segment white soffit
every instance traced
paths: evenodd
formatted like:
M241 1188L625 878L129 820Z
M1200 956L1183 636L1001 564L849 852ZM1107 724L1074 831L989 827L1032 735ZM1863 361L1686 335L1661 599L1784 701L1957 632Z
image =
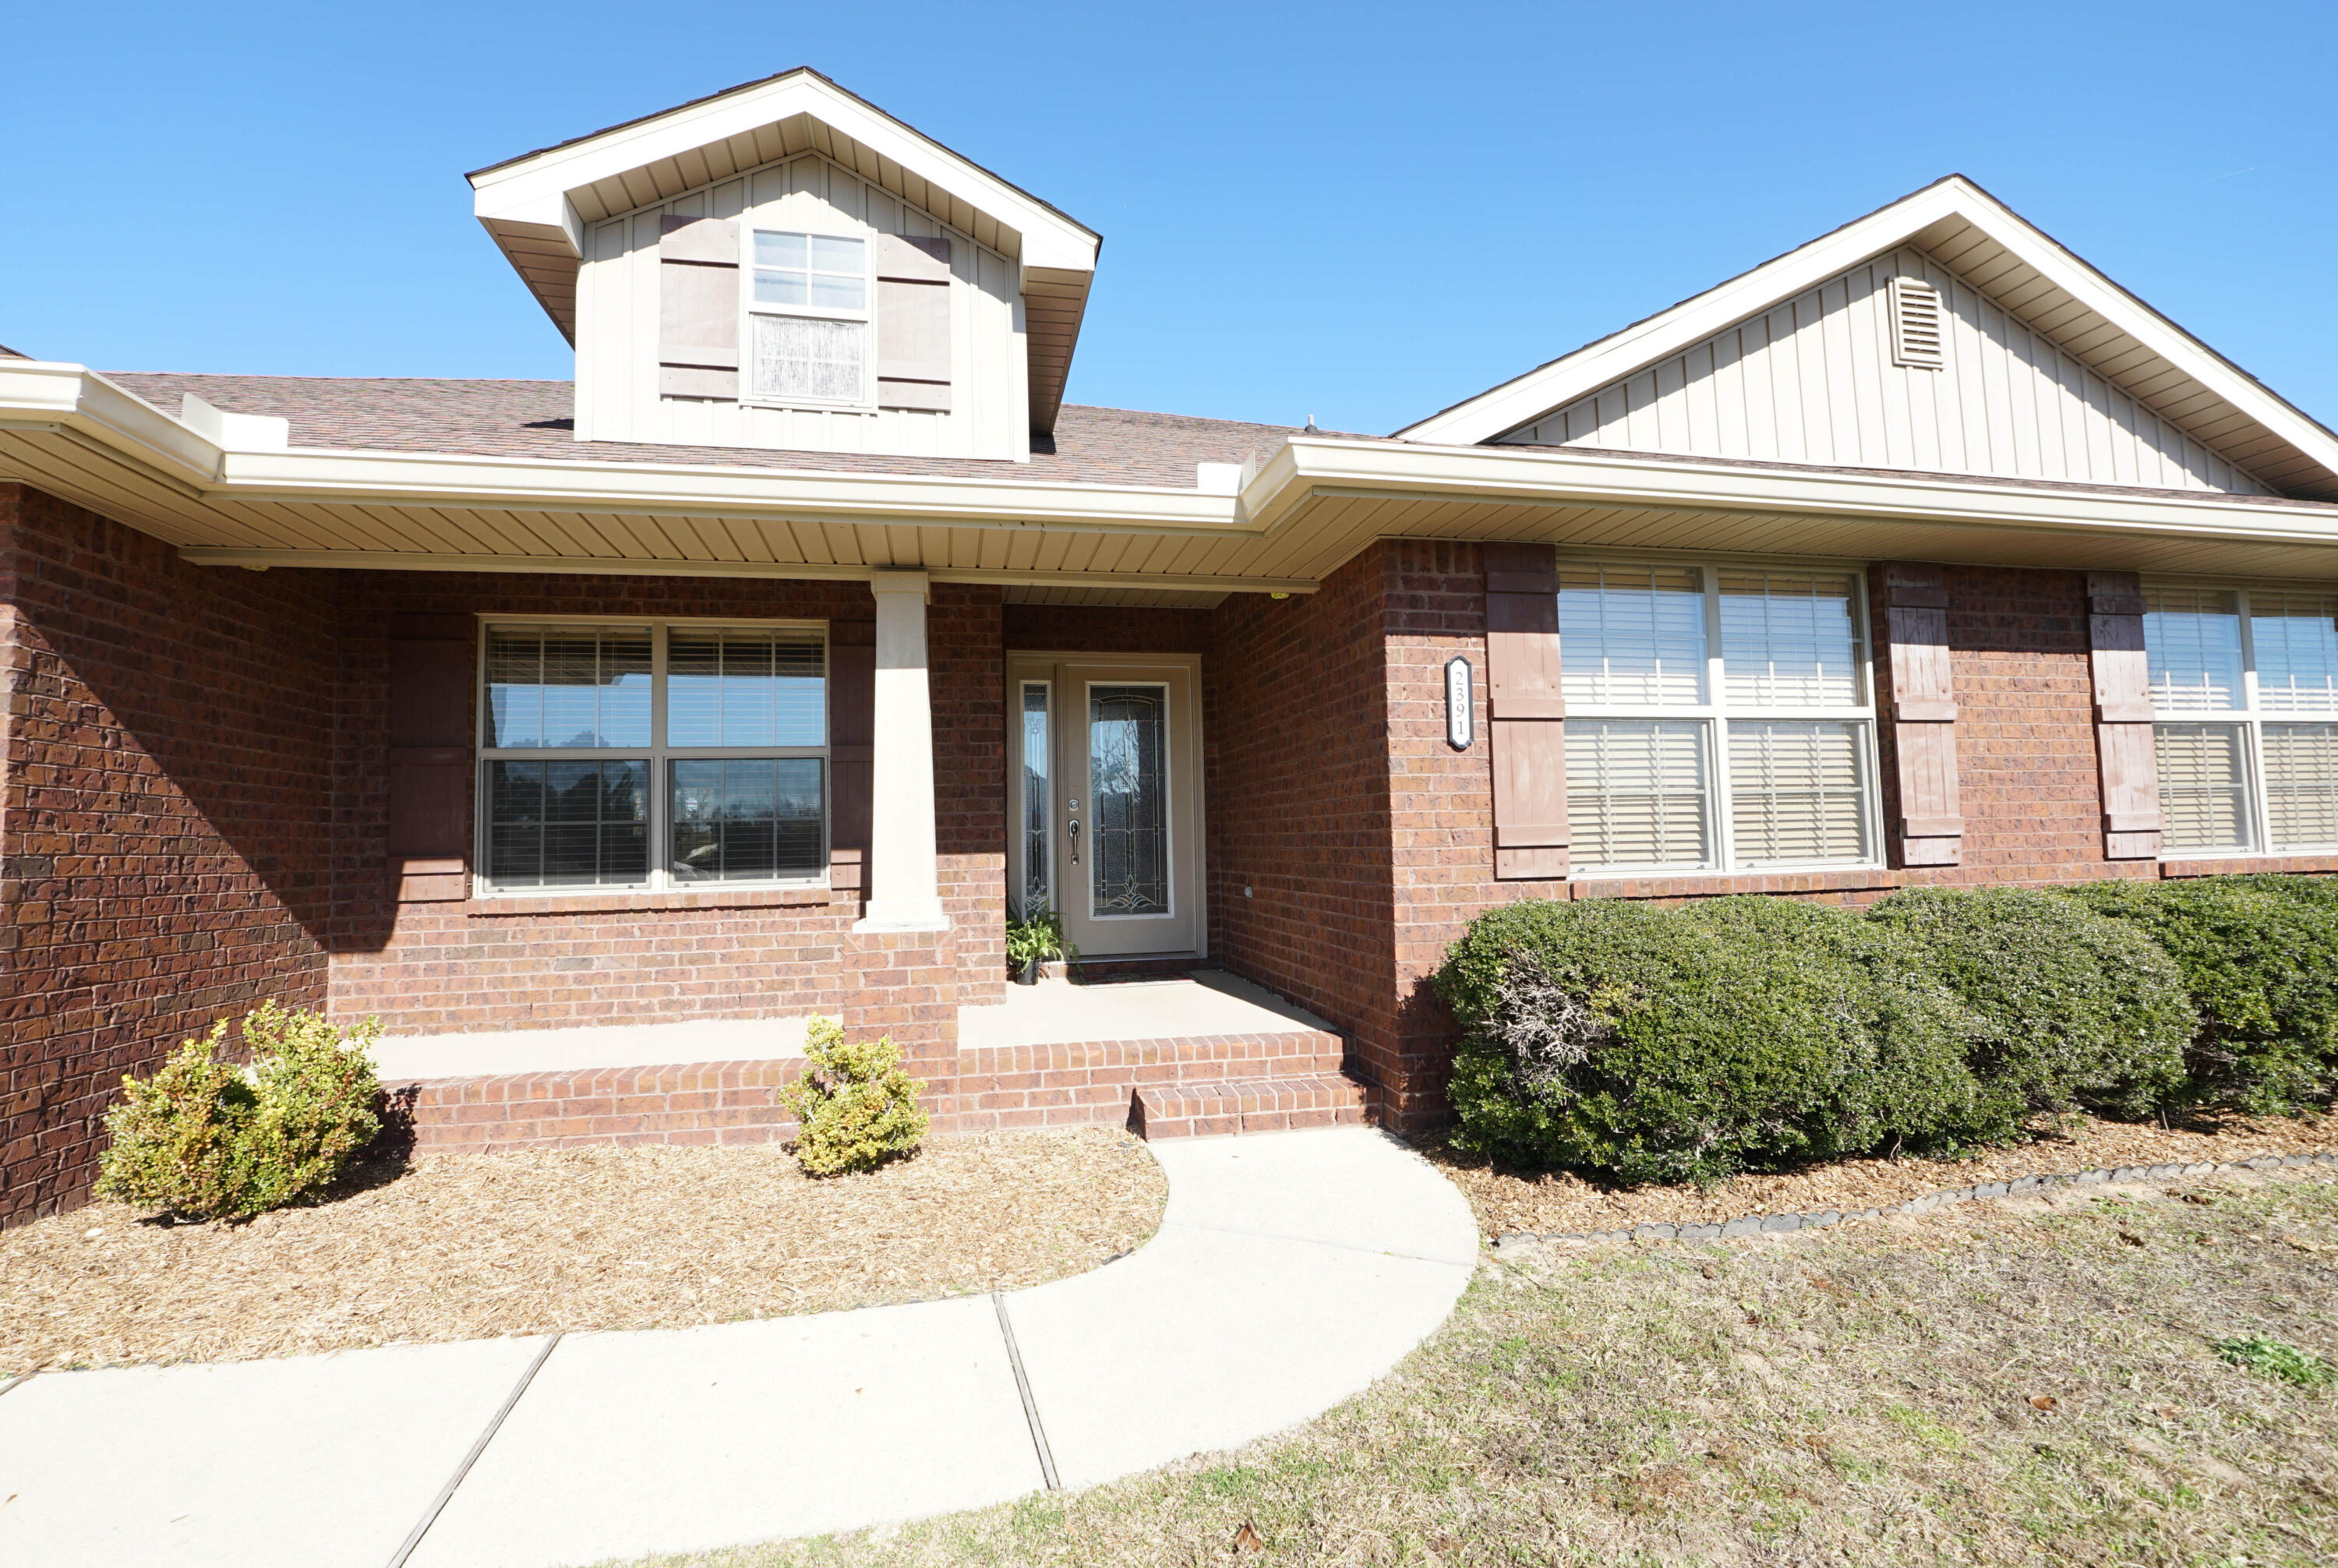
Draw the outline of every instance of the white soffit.
M1100 250L1100 236L1054 207L950 150L805 66L473 172L475 213L564 335L574 342L575 286L585 226L807 152L817 152L1021 264L1029 327L1034 428L1051 430Z
M1795 297L1863 261L1902 244L1921 249L2101 372L2284 495L2338 500L2338 436L2031 225L1967 178L1954 174L1727 282L1396 433L1402 439L1453 445L1487 443Z

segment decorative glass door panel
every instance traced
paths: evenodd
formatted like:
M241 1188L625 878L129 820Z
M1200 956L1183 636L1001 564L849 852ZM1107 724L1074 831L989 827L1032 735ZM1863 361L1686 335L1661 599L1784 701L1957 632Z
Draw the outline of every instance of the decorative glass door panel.
M1010 885L1023 911L1053 906L1081 952L1094 956L1198 953L1200 943L1200 784L1193 663L1086 656L1076 665L1043 655L1016 655L1009 659L1008 703L1022 740L1010 765Z
M1162 916L1173 912L1169 868L1168 689L1165 685L1091 684L1087 691L1091 847L1086 881L1091 918Z

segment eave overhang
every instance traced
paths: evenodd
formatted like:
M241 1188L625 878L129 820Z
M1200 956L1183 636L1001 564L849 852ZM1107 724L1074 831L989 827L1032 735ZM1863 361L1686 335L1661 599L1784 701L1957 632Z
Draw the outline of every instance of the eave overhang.
M167 540L190 560L221 565L855 578L909 567L942 580L1114 590L1306 593L1378 538L1542 541L1571 549L1696 551L2188 571L2338 580L2338 505L2189 492L2134 491L1538 448L1297 436L1263 459L1235 495L1169 487L301 448L227 447L79 365L0 361L0 478L16 478Z

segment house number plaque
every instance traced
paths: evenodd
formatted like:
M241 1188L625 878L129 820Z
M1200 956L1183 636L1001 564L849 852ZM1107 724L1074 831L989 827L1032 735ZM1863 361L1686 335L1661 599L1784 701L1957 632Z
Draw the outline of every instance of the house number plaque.
M1471 664L1465 657L1456 656L1445 665L1445 685L1449 744L1456 750L1467 750L1474 740L1473 671Z

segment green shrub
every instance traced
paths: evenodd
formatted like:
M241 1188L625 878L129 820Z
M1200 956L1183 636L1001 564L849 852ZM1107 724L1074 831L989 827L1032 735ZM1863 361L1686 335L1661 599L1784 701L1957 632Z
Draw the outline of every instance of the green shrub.
M1848 913L1779 900L1725 899L1685 910L1605 898L1570 903L1526 901L1482 915L1450 951L1435 985L1465 1029L1449 1093L1459 1122L1456 1144L1516 1163L1573 1165L1607 1171L1626 1182L1721 1179L1744 1167L1852 1152L1893 1137L1927 1136L1960 1117L1969 1094L1959 1059L1972 1024L1938 990L1902 982L1905 966L1888 934L1865 932Z
M98 1195L196 1220L246 1215L299 1201L326 1188L379 1129L373 1105L380 1089L366 1053L379 1028L371 1019L349 1033L305 1010L286 1010L270 1001L243 1019L241 1034L252 1060L247 1068L216 1060L228 1037L229 1023L221 1019L202 1040L188 1039L150 1080L123 1079L123 1099L107 1116L111 1142L101 1161Z
M2166 954L2136 930L2055 895L2021 888L1911 888L1870 907L1868 922L1898 934L1921 973L1959 997L1982 1022L1986 1032L1968 1058L1976 1091L1969 1133L1980 1141L2016 1138L2029 1114L2085 1106L2127 1114L2148 1113L2181 1079L2184 1044L2196 1024L2181 975Z
M2254 1113L2279 1112L2329 1099L2338 1083L2338 900L2306 878L2208 877L2165 881L2117 881L2070 890L2068 897L2147 935L2178 966L2199 1016L2186 1058L2192 1098L2232 1103Z
M927 1131L929 1120L915 1101L925 1083L912 1079L899 1067L899 1054L889 1036L872 1042L847 1043L840 1025L828 1019L814 1019L810 1026L806 1073L783 1092L783 1100L801 1123L794 1150L799 1164L809 1173L819 1176L872 1170L888 1160L917 1149Z

